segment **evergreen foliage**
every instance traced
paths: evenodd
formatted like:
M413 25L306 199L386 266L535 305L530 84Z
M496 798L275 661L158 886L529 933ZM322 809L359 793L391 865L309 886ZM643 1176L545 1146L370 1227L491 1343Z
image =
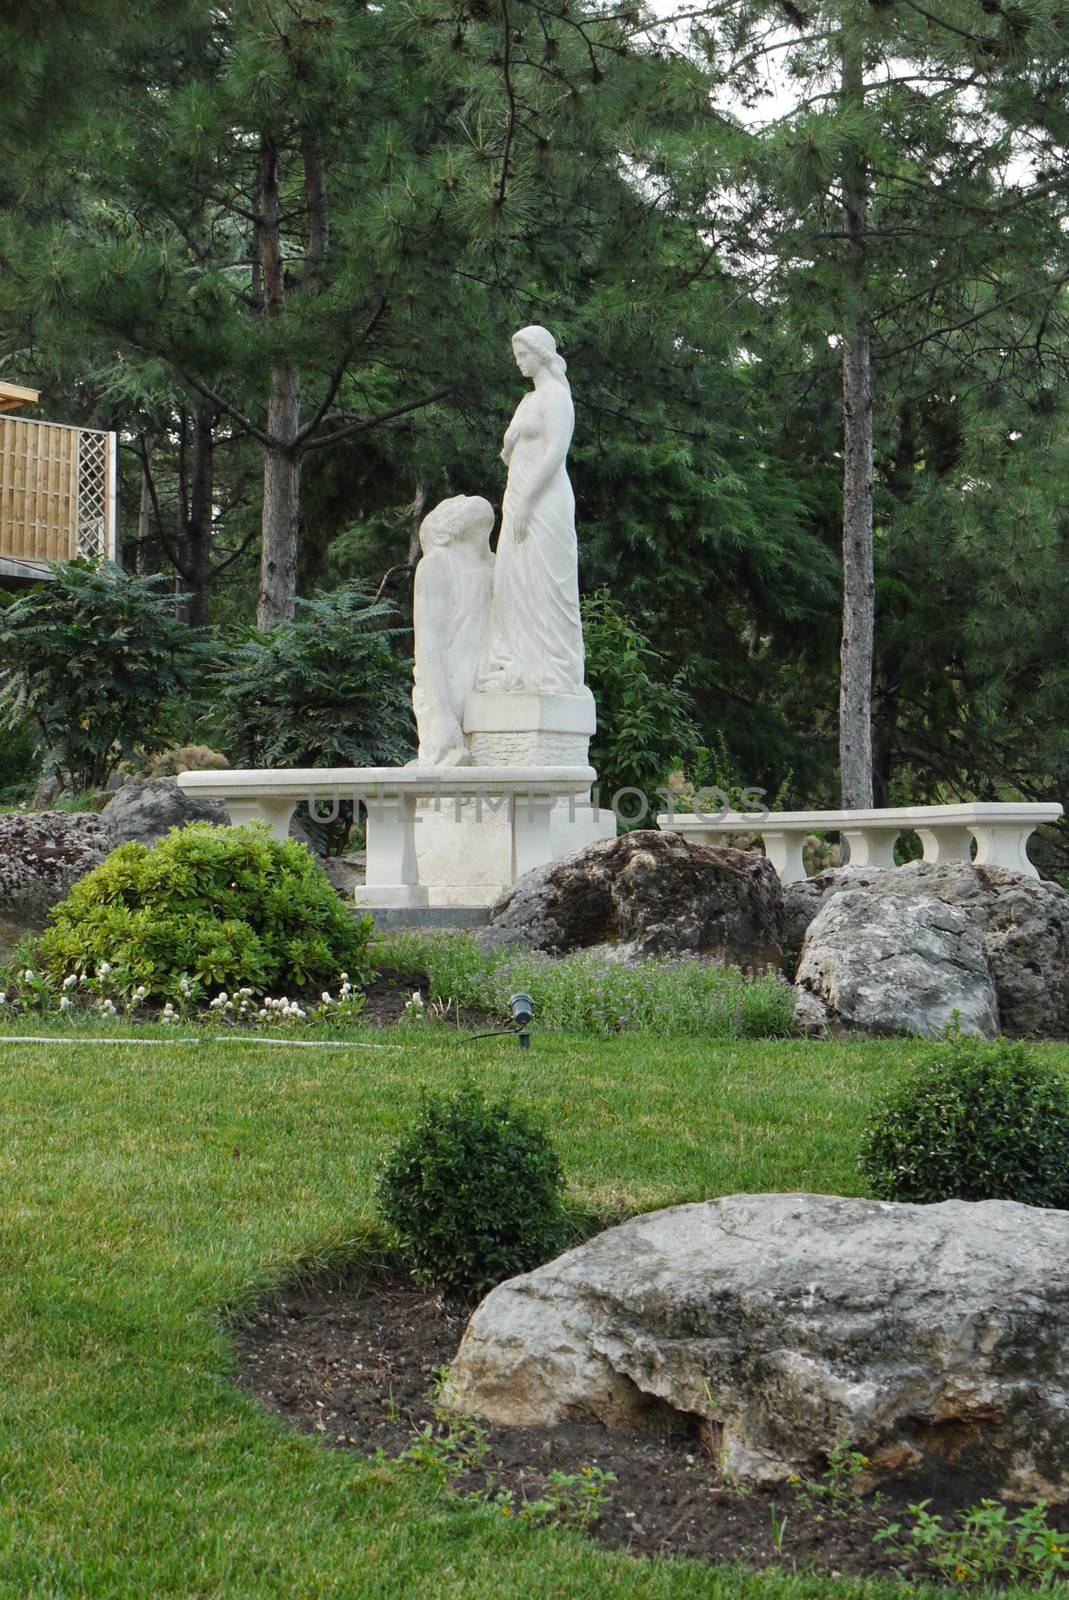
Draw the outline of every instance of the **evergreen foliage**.
M385 1163L378 1183L378 1199L384 1218L395 1231L417 1283L474 1300L505 1279L538 1266L562 1248L567 1222L561 1199L563 1180L559 1161L546 1130L527 1112L506 1100L489 1101L477 1086L467 1083L450 1096L425 1097L413 1128L399 1140Z
M1037 1057L1025 1044L1000 1040L993 1045L969 1039L949 1039L931 1060L877 1110L867 1128L860 1163L876 1194L883 1199L929 1203L955 1198L967 1200L1004 1199L1031 1205L1069 1209L1069 1085L1060 1071Z
M16 597L0 611L0 728L17 729L28 721L35 729L49 772L70 774L75 790L101 789L120 763L166 746L168 705L199 690L208 652L207 642L174 618L174 601L158 580L132 577L113 565L78 561L51 566L51 579Z
M590 759L598 773L601 798L607 804L621 789L632 788L647 796L653 815L659 808L655 790L666 783L671 771L682 764L698 741L694 707L682 673L670 674L662 657L604 590L586 599L582 606L587 678L598 708L598 730L591 744Z

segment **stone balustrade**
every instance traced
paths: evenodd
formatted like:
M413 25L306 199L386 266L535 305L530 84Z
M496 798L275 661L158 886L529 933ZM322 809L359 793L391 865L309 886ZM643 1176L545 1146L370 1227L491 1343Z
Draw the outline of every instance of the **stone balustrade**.
M177 783L186 794L224 802L234 825L256 820L265 821L276 838L286 839L295 807L304 800L315 813L344 801L363 804L367 814L367 884L356 892L357 902L384 908L491 902L502 889L532 868L546 864L561 853L561 829L568 827L569 847L606 833L605 823L591 807L588 794L597 774L588 766L534 767L412 767L397 768L342 768L208 771L181 774ZM418 828L426 824L444 823L457 822L454 881L443 886L421 881ZM473 838L504 854L490 887L479 883L470 855Z
M1059 803L973 803L857 810L778 812L763 816L734 812L711 814L664 813L657 818L659 825L702 843L723 844L734 834L760 835L766 852L784 884L804 879L803 845L809 835L835 830L848 843L851 865L893 868L895 843L903 830L914 829L920 837L925 862L966 861L1004 868L1038 879L1038 873L1027 855L1027 841L1038 825L1056 821L1064 810Z

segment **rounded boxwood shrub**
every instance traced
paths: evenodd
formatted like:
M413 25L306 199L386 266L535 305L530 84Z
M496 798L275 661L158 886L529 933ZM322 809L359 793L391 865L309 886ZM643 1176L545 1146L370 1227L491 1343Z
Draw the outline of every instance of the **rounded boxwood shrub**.
M370 976L370 919L355 917L340 900L319 864L298 841L276 841L261 824L231 827L196 824L174 830L153 847L134 842L120 846L75 885L66 900L54 908L39 947L45 969L58 980L75 973L95 977L106 971L111 989L127 994L142 985L151 1000L182 1000L193 985L204 994L246 986L258 993L282 993L332 981L344 969L356 987Z
M559 1161L549 1137L530 1115L505 1100L488 1102L480 1089L467 1083L451 1096L424 1098L417 1121L390 1153L377 1184L382 1214L395 1231L417 1283L471 1299L506 1279L541 1264L561 1248L567 1228L561 1196L563 1181Z
M1069 1208L1069 1084L1057 1070L1041 1061L1022 1043L951 1040L874 1114L866 1130L859 1164L879 1198L927 1203L956 1198L968 1200L1005 1199L1047 1208Z

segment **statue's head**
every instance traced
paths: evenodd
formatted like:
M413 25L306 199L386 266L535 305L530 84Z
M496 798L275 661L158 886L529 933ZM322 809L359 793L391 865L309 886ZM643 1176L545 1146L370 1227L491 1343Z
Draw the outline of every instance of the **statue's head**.
M493 507L484 497L459 495L441 501L422 521L419 532L420 544L425 555L433 549L461 545L467 545L479 559L490 559L489 538L493 528L495 515Z
M554 337L547 329L539 325L531 325L520 330L513 336L512 346L517 365L524 376L533 378L539 368L548 368L559 381L566 382L566 363L558 352Z

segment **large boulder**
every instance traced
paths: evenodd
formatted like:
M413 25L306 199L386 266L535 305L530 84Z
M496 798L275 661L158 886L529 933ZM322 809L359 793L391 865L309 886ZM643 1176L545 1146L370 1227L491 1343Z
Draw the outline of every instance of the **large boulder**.
M941 1035L954 1022L964 1034L993 1038L998 1034L999 1016L995 985L984 939L961 909L930 896L900 897L887 892L877 897L847 889L828 900L809 927L795 979L795 1021L808 1031L856 1030L879 1034Z
M1005 869L962 862L935 864L915 862L893 869L848 867L831 870L785 889L786 941L788 948L804 947L809 925L829 900L845 891L867 898L875 908L889 895L898 900L933 897L962 911L984 939L993 972L1002 1030L1011 1036L1069 1036L1069 895L1060 885L1027 877ZM855 922L859 937L865 937L861 923Z
M734 1195L640 1216L493 1290L473 1314L450 1374L448 1403L505 1425L548 1425L594 1418L611 1427L647 1425L666 1406L694 1416L729 1470L754 1481L818 1473L828 1451L846 1441L869 1457L873 1479L907 1476L928 1466L977 1473L985 1484L1014 1498L1069 1500L1069 1213L1000 1201L904 1205L826 1195Z
M548 865L527 873L502 895L491 910L489 926L479 937L487 948L506 944L557 953L592 947L609 947L622 958L693 953L755 968L782 964L782 889L774 869L765 858L740 850L704 846L670 832L638 830L577 849Z
M149 845L155 844L174 828L197 822L207 822L217 825L229 825L230 816L223 802L199 799L182 791L174 777L154 778L134 778L125 783L105 807L101 815L114 834L117 842L137 842Z
M36 812L0 815L0 959L6 959L14 943L25 934L43 929L50 908L65 898L76 881L105 859L117 842L106 823L95 813Z

